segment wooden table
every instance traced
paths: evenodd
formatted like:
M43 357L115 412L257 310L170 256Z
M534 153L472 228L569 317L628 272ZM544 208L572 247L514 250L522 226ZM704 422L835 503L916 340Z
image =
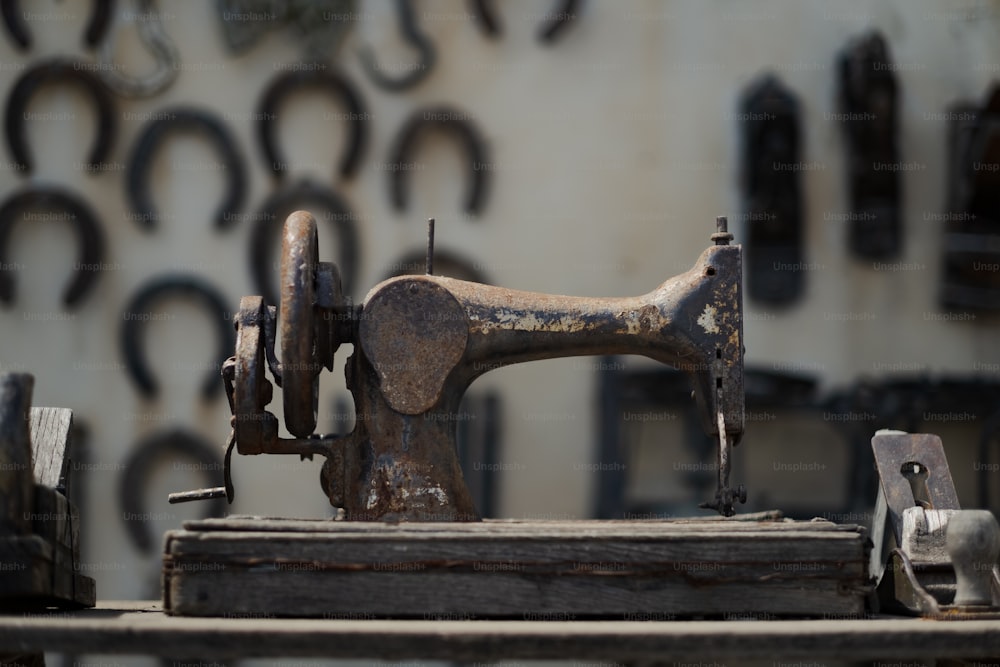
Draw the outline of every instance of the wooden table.
M854 660L956 658L978 659L1000 655L1000 621L936 621L885 617L865 620L580 621L356 620L172 617L164 614L158 601L104 601L94 609L38 615L0 615L0 654L47 651L56 653L161 655L176 658L228 659L242 657L309 657L483 661L536 659L606 661L709 659L849 659Z

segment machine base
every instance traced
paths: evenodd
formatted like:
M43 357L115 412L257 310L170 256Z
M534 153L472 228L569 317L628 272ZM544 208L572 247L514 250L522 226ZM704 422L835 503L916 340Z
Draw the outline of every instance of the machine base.
M627 620L664 620L682 617L846 617L863 615L870 588L867 580L868 540L865 528L822 521L711 519L656 521L569 521L489 520L478 523L377 523L324 520L296 520L237 516L188 522L165 536L163 582L164 610L174 615L244 617L406 618L564 620L596 618Z

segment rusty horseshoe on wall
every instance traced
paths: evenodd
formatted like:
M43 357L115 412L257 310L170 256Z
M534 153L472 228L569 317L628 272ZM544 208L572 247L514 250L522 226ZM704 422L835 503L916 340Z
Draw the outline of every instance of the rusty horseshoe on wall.
M274 78L265 90L258 105L257 122L257 134L265 157L273 173L280 179L287 171L287 162L277 147L276 134L277 113L282 103L287 96L302 88L316 88L323 89L341 100L346 106L349 131L346 147L338 168L341 177L350 178L357 172L368 138L368 124L370 117L361 95L356 86L344 75L333 71L321 70L290 71Z
M222 362L230 355L236 340L233 324L227 308L227 299L208 283L198 277L187 275L168 275L156 278L146 284L134 295L124 311L121 332L121 342L127 369L142 394L147 397L155 397L158 391L158 386L146 362L140 343L141 326L155 301L162 297L174 294L184 296L203 305L215 324L218 335L217 359L219 367L209 366L202 385L202 396L208 400L223 387L218 380Z
M132 542L141 553L148 554L153 550L154 540L149 529L144 497L149 485L150 478L160 457L170 460L186 459L195 462L196 470L206 472L213 486L221 476L223 464L218 449L201 437L183 429L174 429L164 432L154 433L142 441L132 450L123 466L124 472L119 485L119 501L128 534ZM216 498L206 505L204 516L224 516L226 509L226 498Z
M63 302L67 308L76 307L93 285L100 271L105 249L104 235L94 213L84 201L67 190L49 186L31 186L14 193L0 205L0 303L9 304L14 301L15 287L14 270L18 264L6 261L8 244L11 232L18 220L19 215L26 219L26 212L31 209L44 209L50 211L63 211L64 219L71 222L77 230L80 258L74 268L74 276L64 291Z
M274 265L271 259L275 241L287 216L299 208L313 211L317 219L328 220L335 229L339 251L337 265L340 270L344 294L350 294L357 272L357 259L360 253L357 228L355 224L356 216L342 197L332 189L308 180L303 180L273 194L262 205L250 238L251 271L258 291L267 305L279 305L279 298L274 286L276 282L273 271L268 269Z
M28 51L32 45L32 38L26 23L18 0L0 0L0 12L8 32L21 51ZM84 35L86 44L91 47L95 47L100 43L110 24L114 0L94 0L93 7Z
M537 36L538 40L546 44L554 43L576 17L578 0L562 0L554 9L549 11L544 15L546 19L542 24ZM471 0L471 12L484 33L489 37L496 38L502 34L502 27L490 0Z
M147 124L137 140L129 157L127 169L127 195L136 219L148 230L154 229L159 216L154 205L150 188L150 174L156 152L170 134L183 131L194 131L202 134L210 140L222 158L228 180L228 187L225 197L214 215L216 229L222 230L228 228L238 218L235 214L244 201L247 188L246 166L235 139L222 120L212 112L190 107L173 107L157 113L156 118Z
M399 18L400 31L406 42L417 50L421 56L419 62L412 66L407 74L397 78L388 77L383 71L386 67L379 64L373 50L370 46L363 48L359 54L364 69L374 83L381 89L391 91L401 91L415 86L427 76L433 68L436 61L436 49L427 35L420 30L411 0L396 0L396 7Z
M86 64L70 59L58 57L43 61L27 69L16 81L8 97L6 108L5 127L7 141L13 158L18 170L29 173L33 170L33 163L27 147L27 135L24 128L28 105L32 97L39 88L50 83L73 83L83 88L92 99L97 109L98 121L97 135L86 166L91 172L100 170L100 165L106 161L113 144L116 127L116 111L112 94L102 80L87 68Z
M410 116L401 129L391 150L389 167L392 202L397 210L404 210L407 205L406 177L409 172L405 167L421 135L430 128L438 128L454 135L463 145L468 155L470 164L469 173L470 181L464 208L468 214L475 215L481 211L487 188L487 171L483 168L488 161L488 149L484 139L468 113L446 106L420 108Z

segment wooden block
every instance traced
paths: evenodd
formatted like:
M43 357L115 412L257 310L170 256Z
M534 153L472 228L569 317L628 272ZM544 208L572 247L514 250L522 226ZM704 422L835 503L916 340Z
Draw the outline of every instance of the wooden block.
M865 529L826 522L666 521L486 521L479 523L381 523L232 518L186 522L185 530L168 532L164 544L164 609L173 614L203 616L241 615L428 618L657 618L700 615L829 616L863 614L866 592L867 538Z
M59 486L66 474L68 465L66 454L70 446L73 421L72 410L64 408L37 407L30 409L30 426L34 479L37 484L54 488Z

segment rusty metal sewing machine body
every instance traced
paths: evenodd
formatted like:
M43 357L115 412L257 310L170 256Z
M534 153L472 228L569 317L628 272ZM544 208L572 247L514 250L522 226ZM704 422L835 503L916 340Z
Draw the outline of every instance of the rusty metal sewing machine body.
M311 215L300 211L288 217L283 236L280 315L260 297L243 297L237 319L236 353L223 367L232 413L233 433L227 455L226 495L234 497L229 463L233 446L242 454L323 454L322 486L332 505L344 508L346 520L391 521L474 521L480 519L464 482L456 454L456 414L464 391L474 379L492 369L525 361L591 354L639 354L673 366L690 375L705 430L718 436L719 487L715 499L703 505L731 516L735 501L745 501L745 489L729 487L729 449L739 442L744 427L741 253L721 217L713 241L689 271L668 280L647 295L625 298L582 298L525 292L432 275L433 226L428 241L428 274L393 277L373 287L358 307L343 298L336 265L318 262L316 224ZM345 372L355 402L356 422L353 432L342 436L316 436L318 375L323 368L333 369L334 354L342 342L355 345ZM272 400L272 384L264 377L267 368L282 391L285 423L293 438L279 438L277 417L264 408Z

